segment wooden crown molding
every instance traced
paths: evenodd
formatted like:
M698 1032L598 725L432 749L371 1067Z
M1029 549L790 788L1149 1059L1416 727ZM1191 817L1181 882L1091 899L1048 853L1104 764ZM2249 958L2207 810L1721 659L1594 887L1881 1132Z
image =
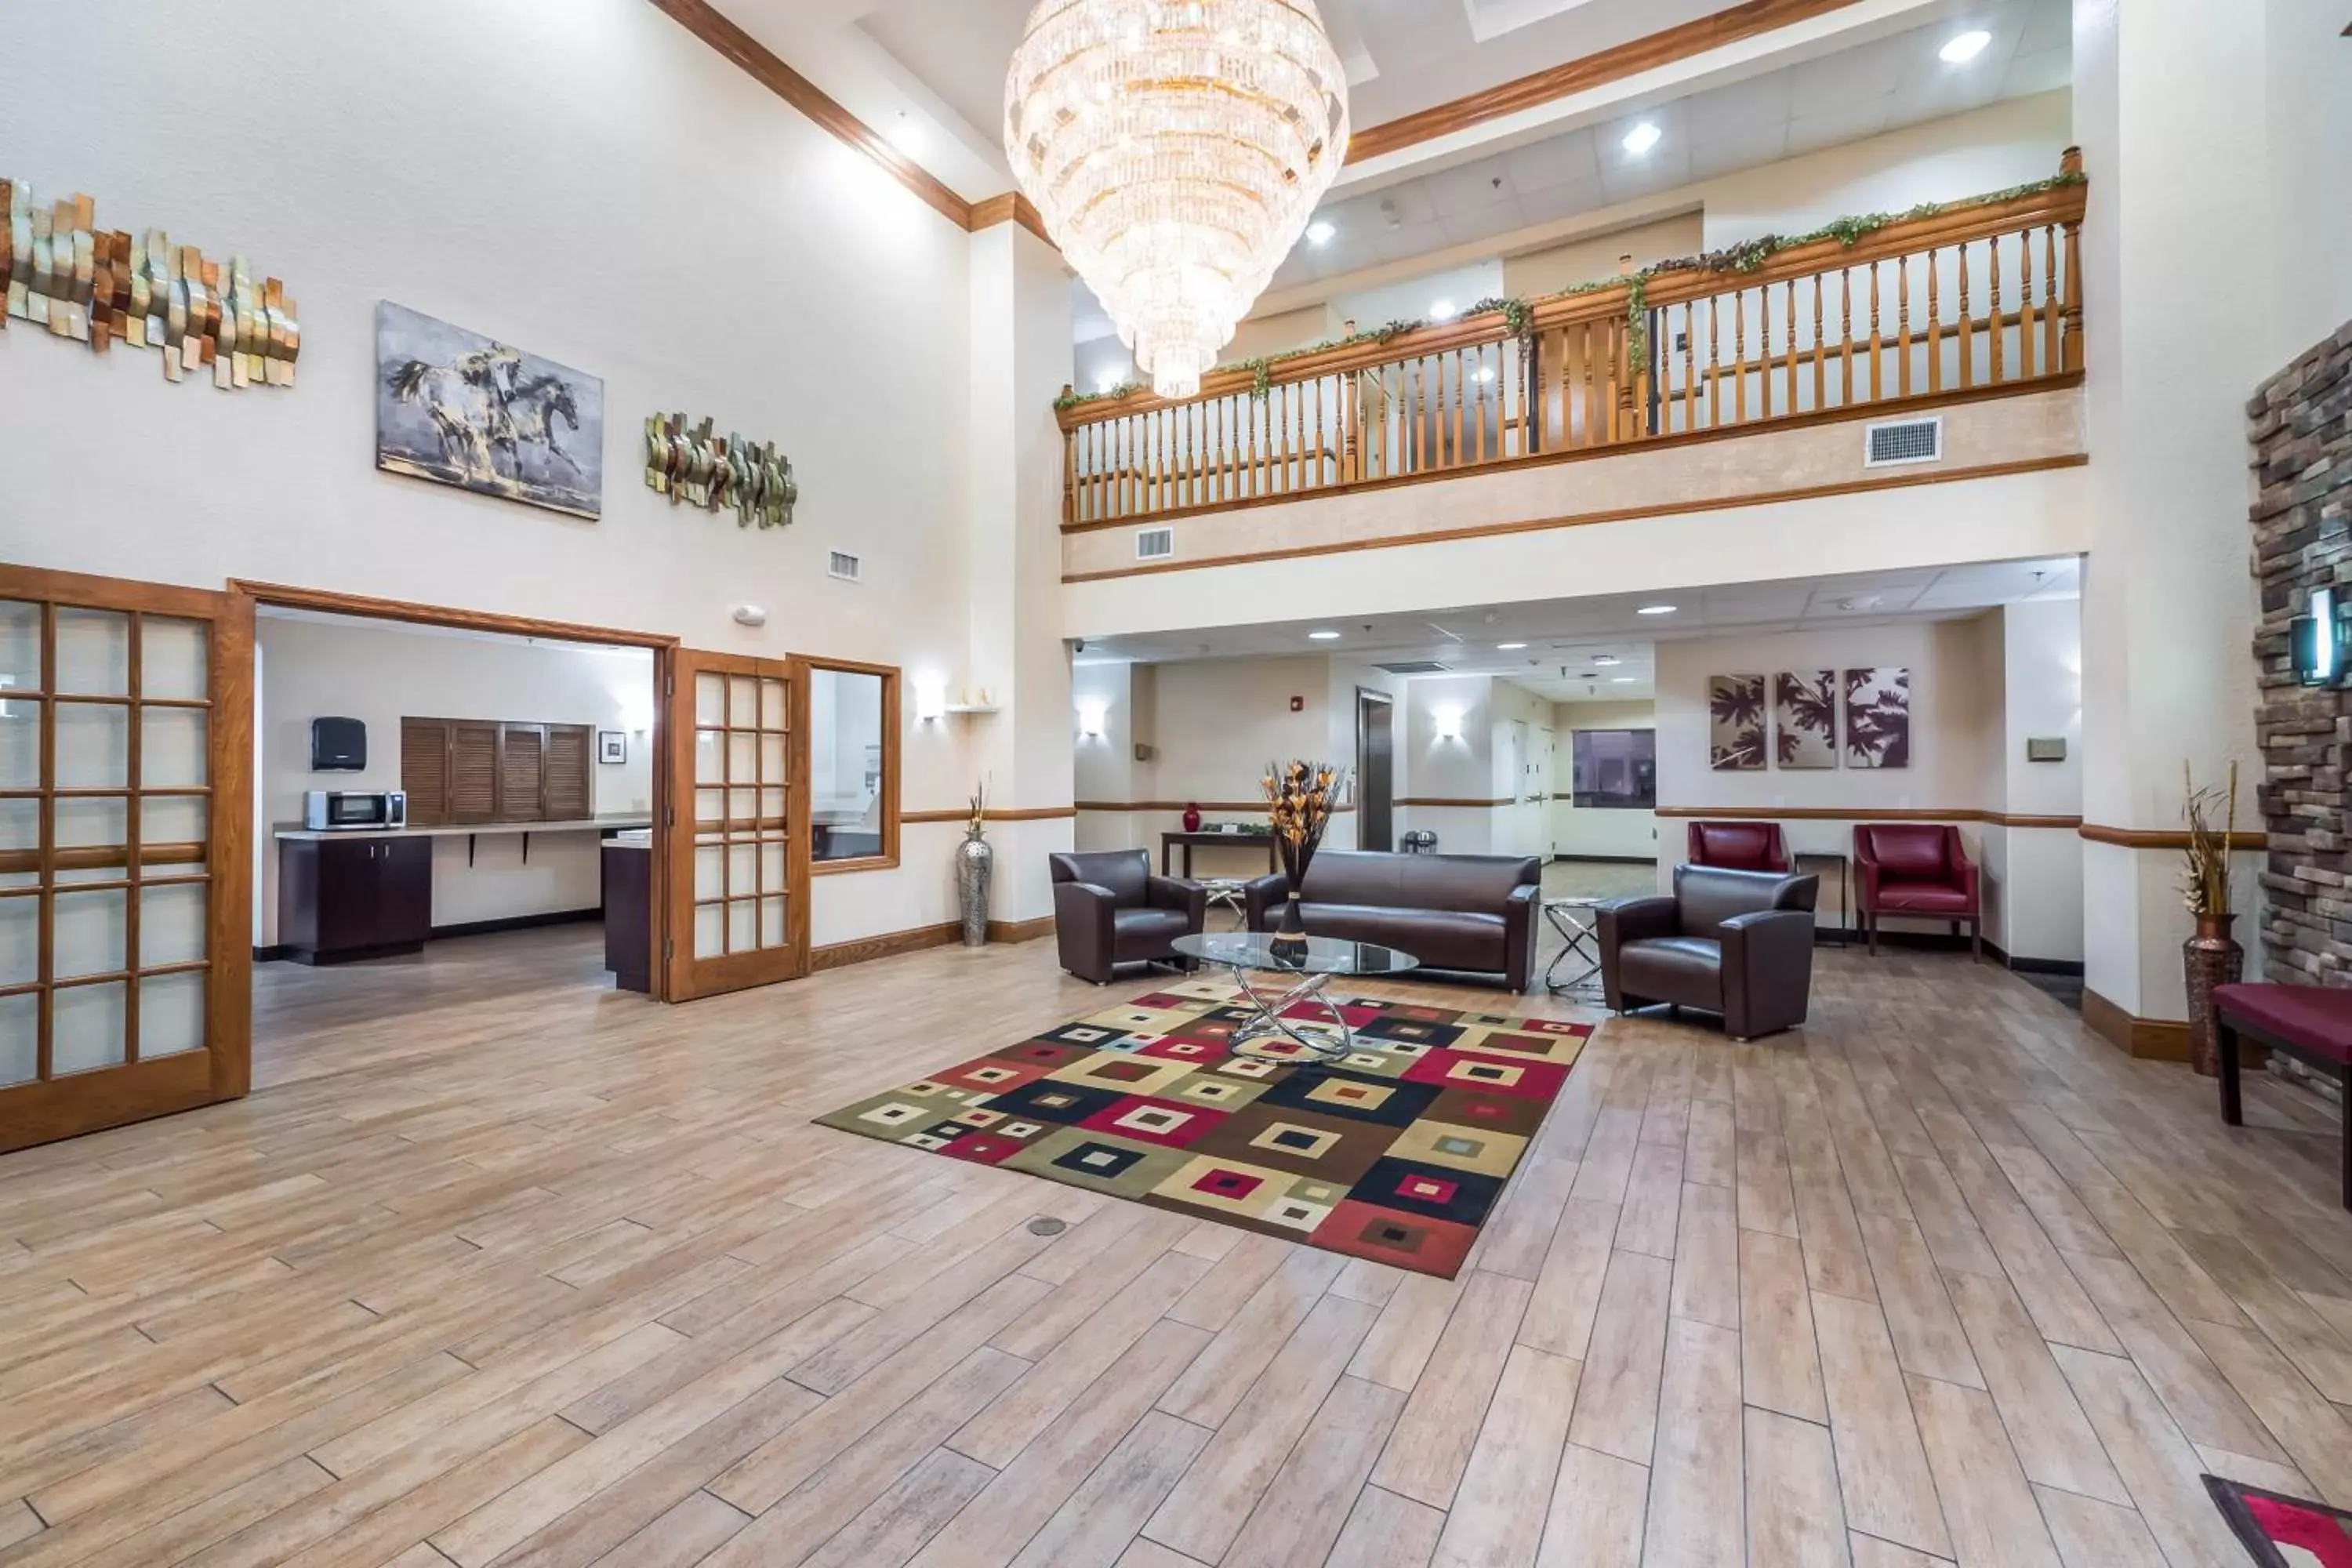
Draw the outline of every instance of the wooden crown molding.
M1042 216L1026 196L1016 191L985 198L971 205L966 227L976 233L1004 223L1015 223L1049 246L1055 245Z
M558 621L240 579L230 579L228 590L261 604L366 618L429 625L522 637L660 649L678 646L677 635Z
M1357 130L1351 138L1345 163L1355 164L1697 56L1711 50L1849 7L1858 0L1748 0L1738 5L1379 125Z

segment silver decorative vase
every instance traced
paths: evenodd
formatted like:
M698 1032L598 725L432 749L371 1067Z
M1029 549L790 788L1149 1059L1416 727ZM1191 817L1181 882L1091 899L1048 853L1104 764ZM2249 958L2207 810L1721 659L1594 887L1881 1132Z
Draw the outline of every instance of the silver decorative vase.
M963 942L968 948L986 945L993 854L992 847L985 838L976 834L969 835L956 851L957 884Z

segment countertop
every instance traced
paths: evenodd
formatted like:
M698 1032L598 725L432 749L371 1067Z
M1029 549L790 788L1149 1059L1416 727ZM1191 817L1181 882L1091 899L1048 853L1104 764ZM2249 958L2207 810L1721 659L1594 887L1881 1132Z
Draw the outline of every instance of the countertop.
M386 839L390 838L599 832L618 829L645 828L651 826L650 815L639 813L609 815L592 818L557 821L509 822L408 827L398 829L346 829L315 830L290 824L275 826L272 837L280 841L309 841Z

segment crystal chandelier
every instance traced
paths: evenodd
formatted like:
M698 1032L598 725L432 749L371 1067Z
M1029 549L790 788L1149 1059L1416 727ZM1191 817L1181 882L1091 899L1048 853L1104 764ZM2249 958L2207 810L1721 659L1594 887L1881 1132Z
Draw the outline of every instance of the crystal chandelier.
M1017 180L1067 258L1096 293L1161 396L1190 397L1295 242L1343 160L1349 132L1345 73L1311 0L1037 0L1008 72L1004 142Z

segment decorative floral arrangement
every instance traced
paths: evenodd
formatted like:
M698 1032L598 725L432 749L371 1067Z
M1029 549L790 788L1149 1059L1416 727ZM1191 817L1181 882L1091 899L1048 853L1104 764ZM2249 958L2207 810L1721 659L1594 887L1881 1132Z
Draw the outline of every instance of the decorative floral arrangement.
M1345 801L1348 771L1328 763L1301 761L1271 763L1261 784L1269 803L1269 822L1285 870L1294 892L1302 885L1307 869L1328 827L1332 811Z
M2234 827L2239 773L2234 760L2230 764L2227 785L2195 786L2188 763L2183 761L2184 814L2189 828L2183 876L2184 906L2195 917L2228 917L2232 914L2229 852ZM2214 825L2217 808L2221 816L2221 826Z
M986 787L984 782L969 796L970 811L967 827L967 838L981 839L985 837L984 819Z

